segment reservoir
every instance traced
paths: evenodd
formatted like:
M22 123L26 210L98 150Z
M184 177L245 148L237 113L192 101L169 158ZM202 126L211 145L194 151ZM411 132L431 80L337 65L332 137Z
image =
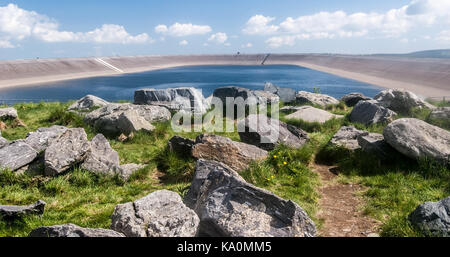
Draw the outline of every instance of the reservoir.
M384 89L376 86L297 66L287 65L247 66L238 66L234 65L226 66L189 66L150 71L146 72L125 74L113 76L86 78L41 84L25 87L8 88L0 90L0 104L13 104L22 102L58 101L65 102L71 100L76 100L88 94L94 95L109 101L115 101L122 100L133 101L134 91L143 88L154 88L159 89L181 87L194 87L200 89L205 97L210 96L216 88L230 85L253 89L263 89L266 82L270 82L278 86L313 92L314 88L319 89L321 93L340 98L348 93L359 92L371 98Z

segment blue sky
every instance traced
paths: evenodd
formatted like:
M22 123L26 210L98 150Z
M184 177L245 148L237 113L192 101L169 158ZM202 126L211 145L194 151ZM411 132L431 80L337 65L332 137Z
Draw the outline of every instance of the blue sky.
M357 54L378 53L402 53L430 49L450 48L450 0L379 0L375 1L345 0L340 1L330 0L303 1L299 0L239 0L194 0L186 1L164 0L92 1L82 0L74 1L38 0L6 1L0 0L0 59L8 59L128 55L191 54L222 53L234 53L238 51L246 53L343 53Z

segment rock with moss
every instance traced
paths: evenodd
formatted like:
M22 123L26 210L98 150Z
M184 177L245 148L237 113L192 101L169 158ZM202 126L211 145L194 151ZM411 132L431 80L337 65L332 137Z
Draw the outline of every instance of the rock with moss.
M226 237L313 237L316 233L316 228L314 223L299 205L291 201L285 200L270 192L248 183L233 170L229 167L219 162L201 160L197 161L195 177L187 196L191 206L200 217L199 236Z
M393 122L386 127L383 132L384 137L387 143L404 155L414 159L421 159L426 158L446 163L450 163L450 132L441 128L429 124L421 120L410 118L403 119L400 119Z
M334 135L330 142L331 145L344 148L353 151L361 148L358 142L358 137L364 136L368 136L369 132L356 129L354 126L344 126Z
M399 113L409 113L412 108L425 108L434 109L435 107L422 99L416 95L412 92L402 89L389 89L381 92L373 98L378 101L379 105Z
M438 202L427 202L419 206L409 215L409 219L413 225L421 231L425 235L429 236L450 237L450 197L448 197Z
M129 237L193 237L197 235L199 220L197 214L183 203L181 198L177 193L165 190L161 190L152 193L136 201L118 205L116 206L112 216L112 220L111 229L124 234Z
M303 91L299 91L296 96L296 102L299 104L309 104L318 105L322 107L326 107L328 105L334 105L339 104L339 100L338 100L333 97L323 94L314 93Z
M15 171L33 162L38 156L38 152L29 145L22 140L19 140L7 145L0 149L0 169L8 169L12 171Z
M310 140L306 132L298 128L275 119L272 119L263 114L257 115L253 114L238 122L238 131L242 142L256 146L269 151L275 149L278 145L283 144L293 148L299 148L305 145Z
M351 122L361 123L367 126L370 125L380 123L388 123L392 121L394 117L397 113L387 108L380 106L378 102L374 100L368 101L361 101L355 106L350 114L349 118Z
M34 215L41 215L45 212L44 211L46 203L40 200L35 203L27 206L3 205L0 205L0 219L9 220L14 220L24 218L25 216Z
M73 104L67 109L70 111L85 111L90 110L94 108L98 108L103 107L109 104L110 103L98 97L91 95L86 95L86 96L80 99Z
M262 161L268 157L268 152L253 145L240 142L235 142L228 138L215 135L204 134L197 137L195 144L192 151L193 156L198 159L205 159L218 161L222 162L239 171L247 169L252 162Z
M371 100L371 98L365 96L361 93L350 93L341 98L341 101L345 102L346 105L350 107L354 107L356 105L361 101Z
M50 238L63 237L61 238L68 237L79 237L92 238L99 237L103 238L110 237L125 237L123 234L112 230L103 229L83 228L73 224L65 224L63 225L57 225L53 226L41 227L34 229L29 235L29 237L41 237L46 238L46 237Z
M16 109L12 107L7 107L9 108L0 108L0 120L5 120L14 119L18 118L18 114Z
M64 172L70 169L75 165L83 162L86 157L88 152L90 148L90 143L88 140L86 133L83 128L72 128L68 129L64 132L50 144L46 150L44 155L45 161L45 174L49 176L54 176Z

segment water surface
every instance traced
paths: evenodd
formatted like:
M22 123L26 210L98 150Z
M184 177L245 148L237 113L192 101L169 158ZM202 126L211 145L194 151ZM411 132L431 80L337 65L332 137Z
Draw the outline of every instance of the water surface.
M205 97L211 95L216 88L231 85L254 89L263 89L265 82L271 82L279 86L313 92L314 87L319 88L322 93L338 98L353 92L359 92L371 97L375 96L382 89L376 86L301 67L288 65L271 65L269 66L191 66L113 76L88 78L41 84L31 87L6 89L0 90L0 103L12 104L18 102L65 101L78 99L88 94L95 95L109 101L127 100L132 102L135 90L143 88L153 88L194 87L202 90Z

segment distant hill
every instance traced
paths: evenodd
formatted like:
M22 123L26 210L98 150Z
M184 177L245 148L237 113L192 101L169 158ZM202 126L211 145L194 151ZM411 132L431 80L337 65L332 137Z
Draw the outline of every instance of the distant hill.
M390 56L403 57L422 58L450 58L450 49L441 49L437 50L432 50L422 51L405 54L376 54L372 56Z

